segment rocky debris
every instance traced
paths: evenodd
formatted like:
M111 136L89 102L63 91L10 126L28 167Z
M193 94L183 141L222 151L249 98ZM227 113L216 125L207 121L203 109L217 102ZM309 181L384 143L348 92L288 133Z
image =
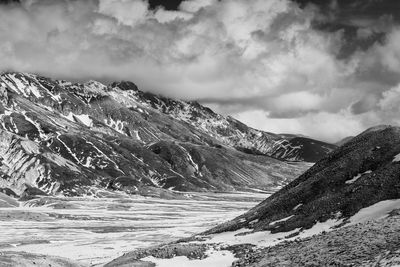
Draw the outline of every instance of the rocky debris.
M395 250L397 251L387 251L382 253L373 260L370 261L369 264L371 266L383 267L398 266L400 265L400 250Z
M82 265L71 260L59 257L51 256L21 252L14 252L0 251L0 266L7 267L12 267L16 266L23 267L41 266L62 267L82 267Z
M268 266L393 266L400 263L399 251L400 243L400 216L397 215L380 220L373 221L346 227L327 233L322 233L313 237L284 242L275 246L263 249L258 249L245 255L240 255L240 260L236 261L233 266L238 267L251 266L255 267Z

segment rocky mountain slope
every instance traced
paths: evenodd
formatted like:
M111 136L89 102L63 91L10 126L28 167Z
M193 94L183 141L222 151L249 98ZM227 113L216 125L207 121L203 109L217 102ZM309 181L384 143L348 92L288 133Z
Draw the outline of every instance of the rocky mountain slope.
M262 189L267 190L276 190L304 171L309 165L292 161L313 161L329 153L335 146L311 140L289 140L281 136L255 130L230 117L226 118L197 103L174 100L141 91L132 82L115 82L107 86L95 81L90 81L83 84L51 79L31 74L7 72L0 75L0 176L0 188L10 188L18 195L26 193L24 197L28 198L32 195L61 193L67 196L95 194L95 187L141 194L177 191L222 191Z
M179 259L167 251L177 251L189 260L186 266L190 266L191 255L198 255L194 260L202 260L213 257L211 252L216 250L223 253L217 257L225 262L223 266L275 266L319 266L324 265L347 266L390 266L398 261L400 245L398 232L400 203L400 127L379 126L367 130L349 141L318 162L302 175L243 215L196 236L175 243L129 253L112 262L107 266L115 266L138 262L139 266L151 266L152 262L167 264Z
M210 233L225 231L231 231L243 228L250 228L256 231L267 230L273 233L292 231L296 229L308 229L314 226L318 222L324 222L330 219L342 219L344 223L347 218L351 217L361 209L372 205L378 202L391 199L400 199L400 127L378 126L365 131L321 160L299 177L245 214L232 221L213 229Z

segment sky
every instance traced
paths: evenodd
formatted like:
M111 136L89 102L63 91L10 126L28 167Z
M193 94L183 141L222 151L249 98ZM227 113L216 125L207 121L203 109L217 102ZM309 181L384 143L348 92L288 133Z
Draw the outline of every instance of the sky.
M52 77L77 81L93 79L105 82L120 80L133 81L143 90L185 100L196 100L225 115L230 115L256 128L271 132L301 134L329 142L335 142L345 137L357 134L369 127L381 124L400 125L400 2L396 0L188 0L183 1L139 0L20 0L1 0L0 11L0 70L32 72Z

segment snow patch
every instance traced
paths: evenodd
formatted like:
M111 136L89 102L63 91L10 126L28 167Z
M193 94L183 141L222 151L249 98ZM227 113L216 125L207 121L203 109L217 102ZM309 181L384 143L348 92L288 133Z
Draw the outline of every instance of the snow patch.
M229 267L238 258L235 258L232 252L225 250L221 250L217 251L213 249L206 252L208 258L200 259L195 259L191 260L184 256L178 256L168 259L162 259L151 256L140 259L143 261L150 261L156 264L157 267L184 267L188 266L193 267L209 267L213 266L224 267Z
M82 115L74 115L77 119L85 125L89 127L92 127L93 126L93 122L91 118L90 119L89 115L85 114L80 114Z
M301 230L301 228L297 228L291 231L283 232L271 233L271 231L264 231L254 232L250 229L243 228L233 232L227 232L211 235L209 240L203 241L206 243L214 243L227 245L231 245L250 244L255 245L259 247L268 247L273 246L280 243L284 241L293 240L300 238L304 238L313 236L319 234L324 231L326 232L334 230L334 227L341 224L343 221L343 219L338 220L334 219L330 219L324 222L317 222L313 227L309 229Z
M32 141L28 140L23 140L22 142L21 140L21 145L28 154L40 154L40 152L39 145L36 143Z
M297 205L293 208L294 212L296 210L304 204L301 203Z
M351 184L358 180L360 178L364 175L367 174L372 173L372 171L370 170L367 171L363 173L360 173L352 178L352 179L346 181L345 183L347 184Z
M280 222L284 222L290 219L296 215L292 215L290 216L289 216L285 218L271 222L269 225L272 226Z
M21 75L17 79L16 74L12 73L5 75L6 79L6 80L2 79L4 83L8 85L9 88L18 93L22 93L25 97L30 97L28 96L33 95L37 98L41 98L42 96L38 88L30 83L25 77Z
M205 241L205 243L213 243L229 245L252 244L261 247L267 247L275 245L285 240L285 237L289 235L300 231L300 228L298 228L288 232L283 232L271 233L270 231L266 231L252 232L251 229L244 228L239 230L231 232L227 232L211 235L211 239Z
M400 153L398 154L397 154L393 160L393 162L399 162L400 160Z
M93 126L93 122L89 115L85 114L77 115L71 112L67 115L68 116L62 115L62 116L73 122L76 122L81 123L87 126L87 127L91 127Z
M142 141L142 140L139 135L139 131L138 130L134 130L135 137L138 141Z
M126 135L124 131L123 131L125 124L126 123L120 120L114 120L113 118L109 117L109 118L104 120L105 124L120 133Z
M350 222L349 225L353 225L359 223L365 222L371 220L381 219L387 217L390 212L396 209L400 209L400 199L395 199L393 200L389 200L381 201L370 206L362 209L357 212L359 213L357 213L350 218Z
M50 160L59 166L63 166L68 168L73 171L78 172L80 171L77 165L70 161L57 154L45 152L43 155L45 157L49 160Z

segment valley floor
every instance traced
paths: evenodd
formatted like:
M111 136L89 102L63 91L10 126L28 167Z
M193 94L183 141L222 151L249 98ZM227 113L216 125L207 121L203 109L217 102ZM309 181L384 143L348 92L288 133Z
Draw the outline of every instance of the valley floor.
M169 200L143 197L130 197L123 195L105 198L67 198L45 197L26 202L20 207L0 208L0 266L32 266L75 267L82 266L133 267L225 267L299 266L400 266L400 200L389 200L380 202L363 209L347 220L340 219L317 223L310 229L279 233L261 232L253 232L249 229L210 235L192 235L202 232L243 213L269 195L260 193L210 193L204 194L192 193L184 195L185 199L173 199Z
M186 199L170 200L122 195L112 198L63 198L45 197L41 199L27 202L23 206L14 208L0 208L0 261L0 265L6 264L7 260L21 258L19 262L10 265L17 264L22 266L23 259L33 258L32 262L40 263L37 257L19 252L36 253L51 256L65 257L85 266L98 266L110 261L128 251L153 245L172 241L204 231L218 224L231 219L246 211L268 196L268 194L256 193L235 193L229 194L203 193L184 194ZM56 266L57 259L47 257L46 260ZM4 251L12 251L11 254Z

